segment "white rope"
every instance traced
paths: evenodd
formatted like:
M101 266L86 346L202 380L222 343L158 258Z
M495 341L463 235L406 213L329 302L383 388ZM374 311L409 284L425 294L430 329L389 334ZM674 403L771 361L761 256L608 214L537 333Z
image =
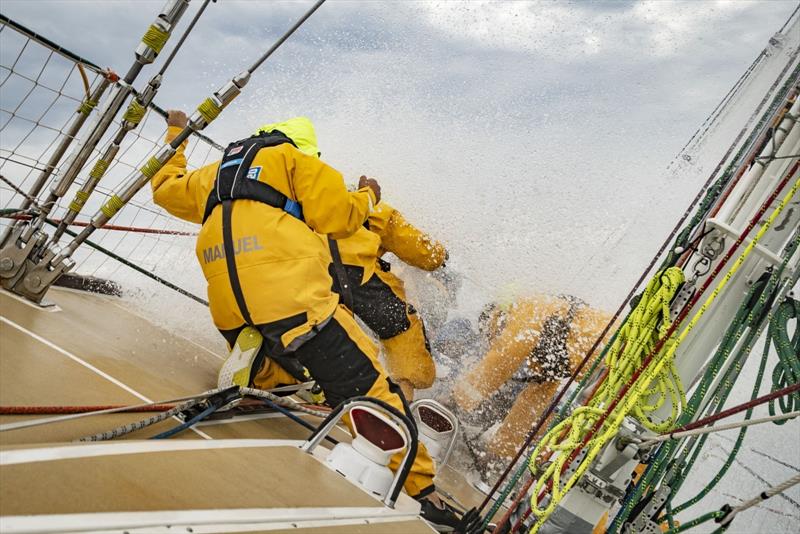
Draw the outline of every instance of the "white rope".
M800 483L800 474L798 474L780 484L762 492L757 496L733 508L725 515L719 521L723 530L727 528L737 514L750 508L773 496L782 492L791 487Z
M273 394L267 391L251 388L241 388L239 392L243 395L266 399L280 406L314 416L324 418L331 414L327 412L321 411L308 408L286 397L281 397Z
M713 426L666 434L641 442L638 446L642 449L648 448L658 443L672 439L679 439L684 437L705 434L738 428L780 420L789 419L800 416L800 411L795 411L784 414L781 414L755 419L746 420L734 423Z
M139 421L119 426L111 430L83 437L73 441L82 442L107 441L147 427L175 416L188 409L195 406L201 402L199 399L194 399L174 407L168 410Z

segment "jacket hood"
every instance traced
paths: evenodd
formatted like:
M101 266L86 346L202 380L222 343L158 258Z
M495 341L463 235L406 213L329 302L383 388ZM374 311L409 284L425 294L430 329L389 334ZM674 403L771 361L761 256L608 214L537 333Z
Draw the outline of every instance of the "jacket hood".
M319 150L317 144L317 139L313 123L306 117L295 117L282 122L263 125L257 129L256 134L263 132L279 131L291 139L295 144L299 150L308 155L319 157Z

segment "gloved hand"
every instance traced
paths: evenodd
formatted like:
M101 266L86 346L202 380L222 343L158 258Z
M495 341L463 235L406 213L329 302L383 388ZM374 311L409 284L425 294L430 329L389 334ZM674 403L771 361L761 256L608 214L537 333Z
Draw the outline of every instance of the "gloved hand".
M381 190L380 186L376 180L363 175L359 179L358 186L359 190L365 187L369 187L372 191L376 199L376 204L380 202L381 196Z
M174 126L182 128L186 127L188 123L188 117L183 111L179 110L167 110L167 116L166 121L168 126Z

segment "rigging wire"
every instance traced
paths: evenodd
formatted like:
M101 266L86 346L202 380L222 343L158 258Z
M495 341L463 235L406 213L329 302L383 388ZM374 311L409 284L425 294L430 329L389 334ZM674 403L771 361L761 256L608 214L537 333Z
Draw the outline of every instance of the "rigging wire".
M771 422L777 423L800 416L800 411L796 411L783 414L773 415L755 419L744 420L739 422L693 429L684 431L676 431L661 435L651 439L637 443L638 448L643 449L649 448L659 443L669 440L678 440L684 437L706 434Z
M778 494L783 492L791 487L800 483L800 473L790 478L782 483L763 491L755 497L735 507L725 506L719 511L724 515L716 521L722 525L712 534L717 534L725 531L730 525L736 515Z

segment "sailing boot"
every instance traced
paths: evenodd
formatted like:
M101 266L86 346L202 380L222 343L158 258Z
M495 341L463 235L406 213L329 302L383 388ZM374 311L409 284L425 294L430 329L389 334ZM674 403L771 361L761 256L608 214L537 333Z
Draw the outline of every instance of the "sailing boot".
M252 377L256 374L263 363L263 351L260 351L263 341L262 335L255 328L247 326L240 332L231 350L229 355L223 363L218 375L218 388L227 388L235 385L241 387L249 387Z

